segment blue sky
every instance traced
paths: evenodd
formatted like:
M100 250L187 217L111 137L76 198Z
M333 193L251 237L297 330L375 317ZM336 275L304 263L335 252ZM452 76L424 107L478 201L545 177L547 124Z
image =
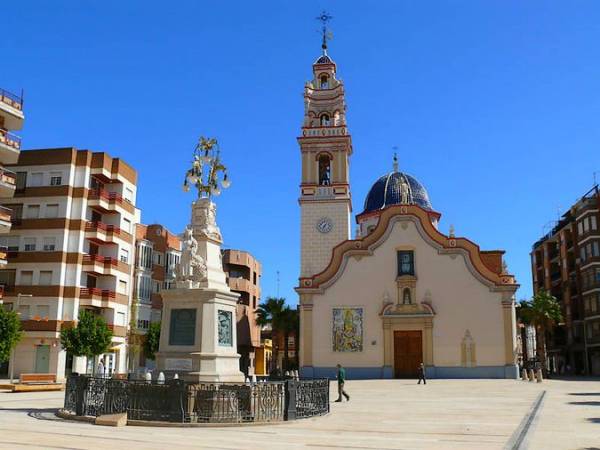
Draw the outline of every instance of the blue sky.
M347 89L348 123L354 145L350 174L355 213L359 213L370 184L391 169L392 147L397 145L401 169L419 179L427 188L434 208L442 213L441 231L454 224L457 235L472 239L484 249L505 249L507 263L522 285L518 298L532 295L529 253L532 243L548 230L547 224L592 186L594 171L600 171L600 1L378 1L227 2L203 1L19 1L2 5L3 38L1 42L0 88L25 92L26 127L21 132L25 149L67 146L108 152L131 163L139 172L138 202L144 223L160 222L176 233L188 223L191 194L183 194L181 184L196 138L201 134L218 137L234 184L218 201L218 219L228 247L250 250L264 264L263 297L277 294L276 270L280 272L280 294L294 304L299 264L299 225L298 186L300 177L299 134L303 111L302 90L321 47L315 17L325 7L334 17L330 52Z

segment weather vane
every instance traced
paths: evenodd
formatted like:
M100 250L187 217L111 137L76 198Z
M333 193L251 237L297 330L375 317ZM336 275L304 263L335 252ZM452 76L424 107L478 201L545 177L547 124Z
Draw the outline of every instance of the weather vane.
M220 160L220 149L216 139L201 136L194 150L194 154L191 168L187 170L183 185L184 192L190 191L190 186L194 186L198 191L198 198L210 198L212 195L217 196L221 193L220 185L225 189L229 187L231 183L228 177L226 168ZM222 179L219 179L219 173L222 173Z
M334 18L325 11L322 11L320 15L315 19L322 23L322 30L319 32L322 33L322 48L325 55L327 51L327 41L333 39L333 35L329 30L328 32L327 23Z

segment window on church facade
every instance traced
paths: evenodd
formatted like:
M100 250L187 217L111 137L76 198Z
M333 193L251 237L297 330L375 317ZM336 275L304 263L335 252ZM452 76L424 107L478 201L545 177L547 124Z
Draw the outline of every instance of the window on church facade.
M398 276L409 275L414 275L414 251L398 251L397 255L398 261Z
M322 114L320 118L320 125L323 126L329 126L330 124L330 116L327 114Z
M331 168L330 159L328 155L321 155L318 160L319 166L319 185L325 186L329 186L331 183Z

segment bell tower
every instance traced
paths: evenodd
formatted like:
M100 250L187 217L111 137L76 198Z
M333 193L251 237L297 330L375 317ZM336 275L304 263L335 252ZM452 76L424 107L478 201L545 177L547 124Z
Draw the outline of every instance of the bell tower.
M326 267L330 260L333 247L350 238L351 199L349 185L349 158L352 153L351 137L346 127L346 108L343 82L337 78L336 65L327 53L327 43L329 36L326 25L331 17L323 13L318 19L323 22L323 34L322 55L313 63L313 79L304 85L304 118L301 136L297 138L300 146L302 162L302 172L299 201L301 210L301 270L300 277L307 277L318 273Z

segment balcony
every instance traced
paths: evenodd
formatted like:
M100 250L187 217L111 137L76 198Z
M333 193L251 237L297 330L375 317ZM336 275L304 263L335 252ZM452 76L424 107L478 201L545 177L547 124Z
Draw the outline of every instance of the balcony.
M6 265L7 264L8 248L4 246L0 246L0 266ZM1 295L0 297L1 299Z
M237 277L230 277L228 280L228 284L231 289L235 291L248 293L249 294L258 297L258 291L257 287L250 282L250 281L243 278Z
M4 168L0 167L0 197L13 197L15 191L16 185L16 173Z
M92 221L86 223L85 232L85 237L91 241L100 244L104 244L108 243L112 244L121 243L122 245L127 244L127 245L131 244L131 235L118 227L113 225L109 225L102 222L90 222Z
M135 213L135 207L129 202L124 200L120 194L113 192L106 191L105 189L94 189L89 192L88 201L88 206L97 209L103 213L112 213L117 212L121 213L125 212L131 214Z
M98 255L93 255L85 254L83 257L82 263L84 271L100 275L109 275L116 276L118 271L127 274L129 273L129 267L126 263L122 262L115 258Z
M17 136L13 134L8 132L6 129L0 128L0 161L5 164L16 164L18 161L21 145L21 139Z
M0 89L0 113L4 118L4 125L8 128L17 130L21 129L24 121L23 106L23 97L12 93L3 89Z

